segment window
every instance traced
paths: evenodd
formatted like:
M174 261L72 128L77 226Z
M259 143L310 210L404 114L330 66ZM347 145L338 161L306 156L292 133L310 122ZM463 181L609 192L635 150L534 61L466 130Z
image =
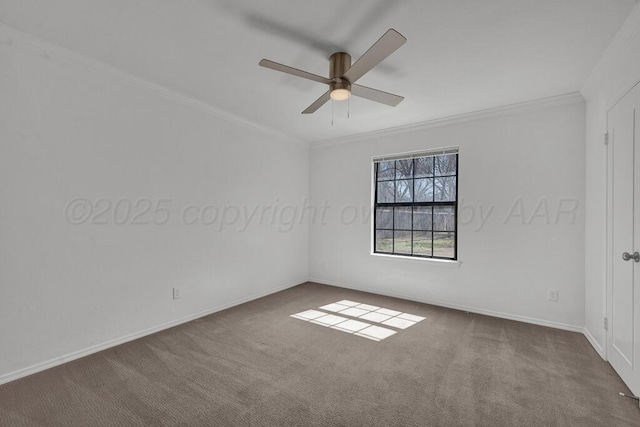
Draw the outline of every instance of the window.
M457 187L458 149L447 149L434 152L374 159L375 192L374 207L374 253L457 260Z

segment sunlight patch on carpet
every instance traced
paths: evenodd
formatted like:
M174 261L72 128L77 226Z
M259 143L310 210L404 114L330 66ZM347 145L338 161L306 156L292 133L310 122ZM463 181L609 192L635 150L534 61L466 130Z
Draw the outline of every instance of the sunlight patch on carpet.
M342 300L335 303L328 304L315 309L308 310L291 315L291 317L375 341L381 341L424 320L424 317L367 304L346 300ZM379 324L384 326L373 325L362 320Z

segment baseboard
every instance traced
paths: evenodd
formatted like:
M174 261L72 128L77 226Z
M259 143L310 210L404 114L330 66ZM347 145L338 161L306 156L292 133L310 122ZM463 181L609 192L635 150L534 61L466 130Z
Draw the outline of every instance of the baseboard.
M306 282L305 280L278 287L256 294L214 307L191 315L186 316L149 328L112 340L105 342L61 356L12 372L0 376L0 385L28 376L33 374L98 352L137 339L156 333L161 331L220 311L254 300L282 291Z
M427 298L422 298L399 293L389 292L383 292L335 282L318 279L308 279L312 282L343 288L355 290L408 300L463 311L522 322L575 332L584 333L584 327L567 324L540 319L489 310L458 304L454 304Z
M583 333L586 338L595 350L600 356L603 360L607 361L606 353L604 349L592 335L589 330L585 327L583 330Z
M40 372L45 370L98 352L191 321L232 307L282 291L306 282L305 280L272 289L227 303L150 328L80 350L0 376L0 385ZM453 304L426 298L419 298L399 293L387 292L373 292L369 289L318 279L309 279L308 281L342 288L377 294L420 302L437 306L480 314L575 332L582 333L600 356L606 361L606 356L604 350L591 334L587 328L555 322L478 308L457 304Z

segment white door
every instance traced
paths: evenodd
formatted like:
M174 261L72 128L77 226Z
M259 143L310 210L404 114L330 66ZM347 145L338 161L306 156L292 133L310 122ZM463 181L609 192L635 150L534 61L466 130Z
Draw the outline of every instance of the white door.
M611 364L635 395L640 395L640 255L634 256L640 249L640 85L638 85L608 112L609 151L611 172L609 189L610 271L608 291L608 315L607 356Z

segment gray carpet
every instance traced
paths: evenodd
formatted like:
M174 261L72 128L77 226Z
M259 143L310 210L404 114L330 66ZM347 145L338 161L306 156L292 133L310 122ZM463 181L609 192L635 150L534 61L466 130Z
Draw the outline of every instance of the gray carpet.
M640 411L635 401L618 396L618 391L628 391L612 368L598 356L581 334L552 329L317 284L308 283L0 386L0 426L106 426L163 425L223 426L273 426L640 426ZM423 316L427 319L378 342L292 318L288 315L344 299L362 302Z

